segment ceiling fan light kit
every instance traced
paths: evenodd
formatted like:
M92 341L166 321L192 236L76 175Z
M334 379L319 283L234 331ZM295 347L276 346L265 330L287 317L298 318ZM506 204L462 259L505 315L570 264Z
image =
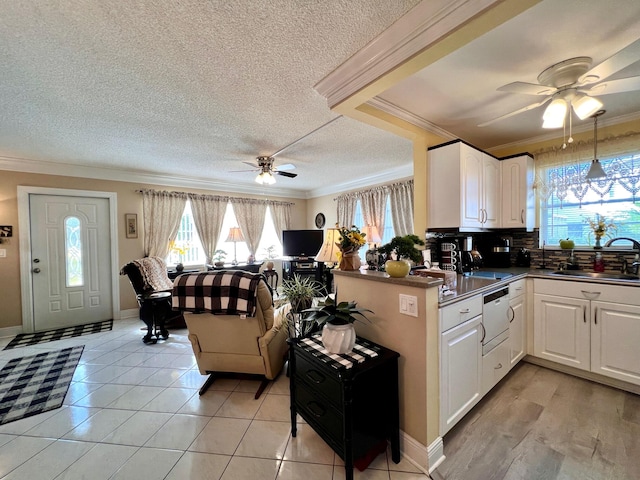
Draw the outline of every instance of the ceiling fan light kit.
M603 103L597 99L583 94L578 94L576 98L578 99L571 102L574 110L576 114L581 120L585 120L593 115L603 107Z
M558 128L563 127L567 111L567 104L565 100L561 98L555 98L546 109L543 115L543 128L548 129Z
M275 179L271 173L267 171L262 171L264 172L259 173L255 179L255 182L259 184L266 185L271 185L276 183Z

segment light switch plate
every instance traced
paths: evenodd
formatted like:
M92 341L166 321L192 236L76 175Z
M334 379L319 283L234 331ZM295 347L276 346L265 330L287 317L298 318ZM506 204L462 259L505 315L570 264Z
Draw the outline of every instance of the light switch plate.
M0 249L0 258L6 258L6 249Z
M399 294L399 302L400 306L399 310L401 314L417 317L418 316L418 312L417 297L403 294Z

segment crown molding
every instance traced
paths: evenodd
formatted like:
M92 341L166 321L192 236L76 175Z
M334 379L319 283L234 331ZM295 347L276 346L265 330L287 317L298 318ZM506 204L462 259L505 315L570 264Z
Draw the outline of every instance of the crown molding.
M373 186L375 185L387 183L407 178L413 178L413 163L405 165L374 174L362 177L357 180L331 185L333 186L315 189L307 192L307 199L328 195L342 193L349 191Z
M546 134L493 147L485 149L486 152L491 153L497 151L519 147L527 147L533 144L540 143L560 138L556 129ZM613 126L619 124L640 120L640 112L633 112L633 113L622 115L615 117L607 118L605 127L602 117L598 123L602 129L607 126ZM585 123L584 125L574 126L573 133L581 133L591 131L593 130L593 123Z
M314 86L315 90L327 99L329 107L332 108L355 93L467 22L472 18L494 5L499 4L503 0L423 0L378 36Z
M0 170L50 175L85 178L133 183L151 184L172 187L179 187L209 190L232 193L241 193L254 195L266 193L258 190L258 186L244 184L224 182L184 176L167 175L117 169L76 165L65 163L56 163L44 161L0 156ZM277 197L304 199L307 198L307 192L300 190L282 188L269 186L267 195Z
M446 139L449 140L457 139L457 136L419 116L379 97L374 97L366 103L375 108L390 114L398 118L414 125L428 132Z

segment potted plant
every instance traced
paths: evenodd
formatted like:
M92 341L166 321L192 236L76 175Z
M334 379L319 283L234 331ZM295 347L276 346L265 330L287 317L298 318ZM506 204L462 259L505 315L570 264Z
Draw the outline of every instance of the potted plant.
M282 296L290 303L294 313L299 313L306 309L310 308L314 298L320 296L323 289L322 285L309 276L301 276L294 274L291 278L283 279L281 289Z
M369 321L364 312L374 313L370 310L357 307L357 302L349 301L338 302L327 295L324 301L320 302L317 307L308 308L302 312L306 314L303 321L313 322L319 326L323 325L322 334L322 341L325 349L331 353L337 353L341 354L350 352L355 344L356 336L353 323L363 319Z
M213 256L214 264L216 267L220 267L224 266L224 260L227 254L226 251L220 249L216 249L218 250L215 250Z
M388 243L378 248L378 252L384 254L387 260L385 263L385 270L391 277L404 277L410 272L411 266L409 260L417 264L422 261L422 256L421 251L414 247L417 245L424 245L424 242L416 235L410 234L403 236L396 236ZM391 258L393 253L396 259Z

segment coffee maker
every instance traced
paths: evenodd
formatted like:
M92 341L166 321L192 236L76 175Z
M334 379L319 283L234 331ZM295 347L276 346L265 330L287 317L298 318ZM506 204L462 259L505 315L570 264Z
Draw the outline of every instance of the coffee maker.
M514 240L509 236L502 236L500 237L496 237L491 248L490 259L491 266L497 268L507 268L511 266L511 246Z

